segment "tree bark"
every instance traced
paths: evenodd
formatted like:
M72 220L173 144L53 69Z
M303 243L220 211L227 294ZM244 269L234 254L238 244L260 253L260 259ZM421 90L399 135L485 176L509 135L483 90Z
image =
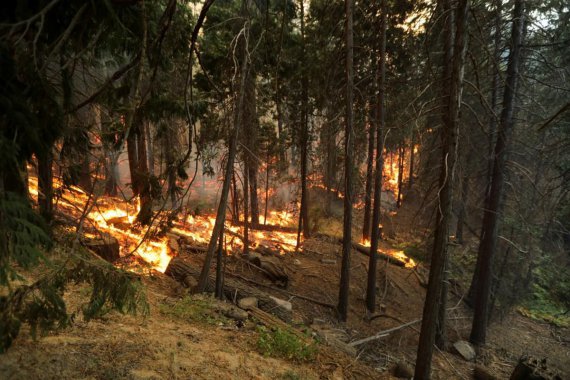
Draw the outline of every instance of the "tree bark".
M140 209L136 218L138 222L144 225L148 225L151 221L152 217L152 201L150 183L150 176L148 166L146 136L146 124L141 119L138 123L137 145L138 161L137 173L139 190L138 188L138 192L140 199Z
M345 0L346 24L345 23L346 53L346 109L345 132L345 192L344 205L343 228L342 261L339 291L339 299L338 304L339 320L343 322L347 320L349 295L350 273L352 238L351 234L352 224L352 205L353 191L352 187L353 165L353 149L354 141L353 118L353 87L354 83L353 62L353 14L354 0Z
M385 82L386 48L387 12L386 0L382 0L381 11L380 42L379 56L377 64L376 80L378 88L378 93L376 103L376 155L374 179L374 201L372 215L371 243L370 252L377 252L380 235L379 227L381 214L381 200L383 173L383 151L384 147L383 131L386 113L385 106ZM377 260L377 255L370 255L367 281L366 302L367 311L371 314L375 312L376 300Z
M397 208L400 208L402 203L403 178L404 176L404 159L405 151L403 143L399 146L398 153L398 186L397 203L396 201Z
M37 157L38 165L38 202L40 214L48 223L53 219L53 169L52 171L53 157L52 148L50 147L44 152L38 153Z
M301 159L301 203L299 221L299 229L297 241L297 248L300 244L300 233L302 232L305 239L310 237L310 231L308 209L308 190L307 186L309 143L308 118L308 79L306 69L307 63L306 52L305 29L305 22L304 1L302 0L300 2L301 16L301 36L302 62L306 64L302 67L301 82L301 137L300 141Z
M364 213L362 237L362 241L370 241L371 227L372 202L373 198L372 196L374 176L373 177L374 169L374 159L375 131L377 120L370 120L368 135L368 154L367 158L366 181L364 199L365 197ZM374 119L378 118L377 114Z
M515 109L517 87L521 54L521 47L523 39L524 17L524 4L522 0L516 0L513 15L511 46L507 70L505 87L503 97L503 105L495 147L491 186L485 208L483 219L481 239L479 247L476 273L478 273L478 278L473 280L474 284L474 316L470 339L471 343L477 346L485 345L488 316L489 297L492 275L492 260L496 250L499 224L499 218L501 213L507 152L514 124L513 118Z
M424 308L414 378L421 380L431 378L431 360L433 353L433 346L437 336L437 340L440 345L445 344L445 306L446 294L442 291L445 278L445 272L449 231L449 224L452 211L452 195L455 165L457 154L457 144L462 83L467 31L467 21L469 6L469 0L459 0L455 1L443 0L443 16L445 21L444 64L442 85L443 93L443 127L441 131L441 169L439 183L437 217L428 286Z

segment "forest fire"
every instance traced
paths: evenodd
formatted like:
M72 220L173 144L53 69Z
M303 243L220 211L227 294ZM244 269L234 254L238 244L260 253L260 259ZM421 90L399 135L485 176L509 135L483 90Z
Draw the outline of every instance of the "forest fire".
M56 205L62 216L82 223L83 236L97 238L97 234L106 233L117 239L121 258L138 257L153 269L161 272L165 271L172 257L176 254L172 238L182 238L192 246L206 246L210 239L215 222L215 215L194 215L178 216L173 222L173 227L166 233L159 233L157 226L143 227L137 224L136 217L140 207L137 203L119 200L115 198L90 196L81 189L74 186L64 187L57 177L53 182L57 194ZM274 231L249 230L249 247L255 249L261 245L282 254L296 251L297 235L293 230L294 215L287 211L268 211L267 218L260 216L260 225L268 224L277 227ZM243 226L234 226L226 220L224 247L227 253L230 254L243 251ZM29 176L29 192L36 200L39 194L37 177Z

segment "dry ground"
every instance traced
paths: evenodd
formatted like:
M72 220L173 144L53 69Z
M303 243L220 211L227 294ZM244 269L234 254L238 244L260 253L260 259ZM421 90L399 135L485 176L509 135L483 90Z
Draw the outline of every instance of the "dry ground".
M176 304L187 291L172 279L159 273L144 278L151 310L147 318L127 316L114 313L88 323L78 320L72 327L33 341L24 330L6 355L0 356L0 379L344 379L389 379L396 363L404 363L413 369L418 339L419 323L397 331L386 337L358 347L358 360L321 345L317 357L308 363L268 357L260 354L257 348L258 332L253 321L240 328L231 322L184 320L161 312L161 306ZM380 261L378 269L378 316L372 320L365 319L364 299L368 257L353 250L351 268L351 289L349 318L346 324L338 324L335 309L298 298L297 294L335 305L337 299L341 257L341 247L336 238L321 235L305 241L305 252L281 256L282 262L288 270L291 280L287 290L268 289L274 286L259 271L240 260L228 258L227 271L266 285L261 288L274 295L292 302L294 309L294 325L308 325L317 320L343 332L348 340L355 340L421 318L425 290L418 277L410 269L402 268ZM508 378L522 354L548 358L549 366L557 369L563 378L570 378L570 331L532 320L514 312L504 320L493 323L490 328L488 347L480 353L477 362L500 379ZM451 351L435 353L433 361L434 379L470 379L475 363L466 362ZM449 327L450 341L468 338L470 326L469 312L457 297L452 295L449 304ZM72 310L87 293L81 288L73 288L66 297ZM186 258L197 266L201 265L203 255L185 253ZM384 241L381 248L387 251L393 248ZM395 225L396 234L402 234Z

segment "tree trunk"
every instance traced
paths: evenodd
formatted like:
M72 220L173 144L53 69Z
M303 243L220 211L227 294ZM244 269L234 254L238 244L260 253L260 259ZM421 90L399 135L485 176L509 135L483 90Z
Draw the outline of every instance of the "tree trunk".
M495 0L495 25L494 29L495 33L493 58L492 73L492 85L490 97L491 108L492 112L490 112L489 119L488 149L487 160L487 170L486 187L484 195L486 203L489 195L492 179L493 161L494 163L493 150L495 143L497 124L497 120L496 113L498 104L499 82L500 84L501 36L502 10L502 0ZM479 277L479 268L476 266L469 289L464 301L468 306L473 307L475 295L476 283ZM483 238L480 235L480 240Z
M408 189L409 191L412 187L414 183L414 175L415 153L415 132L412 128L411 138L410 149L410 162L409 166L408 185Z
M339 293L339 300L338 304L339 320L343 322L347 320L349 295L350 271L352 240L351 232L352 226L352 203L353 191L352 187L353 165L353 147L354 141L353 118L353 87L354 83L353 62L353 0L345 0L346 24L345 23L346 45L346 78L347 82L346 89L345 151L345 191L344 206L343 229L342 260Z
M443 127L441 131L442 152L439 185L437 216L428 287L424 307L414 378L421 380L430 378L431 372L431 360L433 353L433 347L436 337L439 344L445 344L445 311L441 307L445 305L446 295L442 290L445 279L445 270L447 259L447 254L449 223L452 211L452 200L454 173L456 158L462 83L467 31L467 21L469 5L469 0L461 0L455 1L443 0L443 8L445 22L444 65L442 87L443 99ZM456 13L457 22L453 22Z
M248 59L247 38L242 41L244 45L241 65L240 82L240 86L237 105L235 111L234 126L234 130L231 137L223 184L216 219L208 247L203 267L201 271L196 289L199 292L204 292L208 284L209 272L214 252L220 235L223 231L229 190L233 172L233 167L237 149L237 143L239 131L239 126L241 125L243 117L243 109L245 93L245 83L248 70Z
M306 69L307 63L306 52L305 29L305 22L304 1L302 0L300 2L301 16L301 36L302 62L306 64L302 67L301 80L301 136L300 140L301 160L301 202L299 221L299 230L297 240L297 248L300 243L300 231L305 239L310 237L310 231L308 209L308 190L307 186L309 143L308 118L308 79Z
M37 157L38 165L38 202L40 214L48 223L53 219L53 172L52 168L53 160L53 154L50 146L45 152L38 153Z
M146 151L147 151L148 161L148 171L150 175L154 175L154 168L155 164L154 153L153 149L154 143L152 139L151 126L153 125L149 122L147 122L145 129ZM175 147L171 146L170 149L174 148Z
M138 164L137 171L138 180L137 180L139 188L138 193L140 197L140 209L136 218L138 222L144 225L150 224L152 217L152 201L150 183L150 175L148 170L148 166L146 136L146 124L141 119L138 124L139 132L137 135L137 142Z
M386 47L387 11L386 0L382 0L381 11L380 43L379 56L376 71L376 80L378 88L378 93L376 103L376 120L375 125L376 133L376 154L374 180L374 201L372 215L371 243L370 252L377 252L380 235L379 227L381 214L381 200L383 173L383 148L384 144L383 133L386 112L385 107L385 81ZM367 281L366 302L367 311L371 314L375 312L376 300L377 262L377 255L370 255Z
M516 89L519 73L519 66L523 36L524 18L524 5L522 0L516 0L513 15L511 46L507 70L505 87L503 97L503 104L494 155L492 178L489 194L484 210L481 239L479 247L476 273L478 273L478 278L474 280L474 307L474 316L470 339L471 343L477 346L485 345L488 316L489 297L492 275L492 260L496 250L499 222L499 217L501 212L507 151L514 126L513 116L515 111Z
M397 208L401 208L402 198L403 183L404 171L404 159L405 151L403 143L399 146L398 153L399 151L398 158L398 188L397 203L396 201Z
M139 184L137 172L138 164L137 137L137 130L133 125L127 132L127 152L128 156L129 168L131 183L131 187L133 194L133 196L137 196L139 193Z
M248 170L243 170L243 181L244 203L244 237L243 241L244 247L243 251L244 255L248 255L249 253L249 206L248 187L249 189L249 175Z
M458 244L463 244L464 240L463 237L464 227L466 216L466 207L468 199L469 191L469 178L465 174L461 179L461 194L459 205L459 209L457 219L456 232L455 237Z
M374 177L373 174L374 170L374 160L375 126L377 122L376 120L370 120L368 135L368 151L366 175L366 181L364 199L365 197L364 213L362 237L362 241L370 241L371 227L372 194ZM374 119L378 118L377 114Z

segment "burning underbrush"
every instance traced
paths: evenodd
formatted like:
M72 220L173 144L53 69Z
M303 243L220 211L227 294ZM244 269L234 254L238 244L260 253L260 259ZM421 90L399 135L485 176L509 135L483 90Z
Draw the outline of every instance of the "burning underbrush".
M56 216L80 231L79 237L83 240L108 240L109 236L118 241L120 260L116 263L125 265L130 269L139 269L141 264L161 272L165 271L171 259L180 249L181 244L190 247L205 247L209 242L215 221L215 214L194 215L182 212L175 213L169 210L156 213L150 226L142 226L135 220L140 208L137 203L125 201L113 197L91 195L74 186L63 186L61 181L54 181L54 187ZM297 236L294 226L295 218L292 212L284 211L269 211L266 218L261 215L259 228L264 230L249 230L249 246L254 249L261 246L280 254L295 251ZM225 230L224 249L229 254L243 251L244 231L243 222L233 226L230 221L226 221ZM38 192L37 177L29 177L29 192L37 200Z
M192 250L203 253L210 240L215 222L215 215L211 213L189 213L187 208L178 211L164 210L155 213L150 226L143 226L135 220L140 208L136 201L127 201L112 197L89 194L76 186L64 186L57 178L54 182L54 199L56 217L72 227L83 244L115 245L116 255L105 258L130 270L139 271L150 268L164 273L173 257L180 252ZM250 227L247 240L244 235L243 217L237 221L228 215L224 228L223 249L229 255L243 252L245 239L249 242L248 247L263 254L282 255L295 252L297 248L297 212L286 210L282 211L272 210L261 216L258 224ZM386 254L400 261L408 268L417 265L401 251L393 251ZM29 176L29 192L36 200L38 196L37 177ZM363 246L369 248L370 244L365 242Z

